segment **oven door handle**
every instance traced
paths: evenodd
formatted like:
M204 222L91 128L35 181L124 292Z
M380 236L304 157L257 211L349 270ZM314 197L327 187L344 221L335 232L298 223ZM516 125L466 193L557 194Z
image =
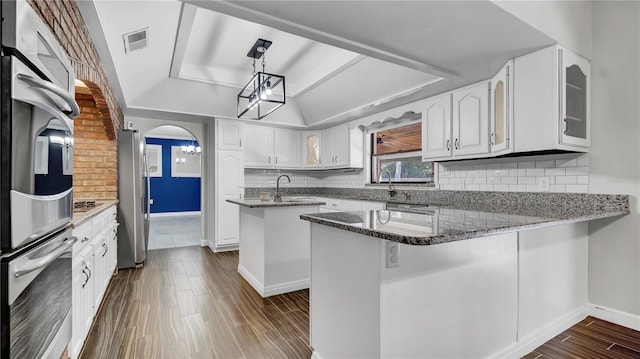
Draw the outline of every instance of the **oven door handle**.
M72 119L76 117L80 114L80 109L78 105L75 100L69 96L68 92L56 85L48 81L36 78L27 74L19 73L16 77L32 86L47 90L55 94L65 101L65 103L69 106L71 110L61 109L61 111L67 115Z
M15 277L19 277L46 266L48 265L59 257L70 248L77 242L78 238L74 236L65 241L50 253L46 255L33 260L29 260L25 265L17 269L15 273Z

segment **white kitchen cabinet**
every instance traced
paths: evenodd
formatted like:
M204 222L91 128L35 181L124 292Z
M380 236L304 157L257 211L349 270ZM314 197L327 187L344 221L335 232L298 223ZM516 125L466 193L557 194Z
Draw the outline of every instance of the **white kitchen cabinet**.
M216 155L216 187L215 230L214 251L230 250L237 249L239 241L239 209L237 205L227 202L226 199L238 199L243 197L244 193L244 165L243 152L239 151L218 151Z
M512 140L513 136L513 101L513 77L511 76L513 65L513 61L511 60L501 68L491 80L490 111L489 121L490 123L490 146L492 155L498 155L513 152Z
M350 128L349 124L341 124L322 131L323 146L322 150L323 164L323 168L362 168L364 161L364 133L360 127Z
M251 126L247 125L245 128L245 161L244 166L248 168L300 168L300 137L299 132L295 130L283 129L261 126Z
M271 168L275 162L273 151L274 145L274 129L270 127L260 126L253 126L247 125L245 128L245 147L244 166L248 168Z
M109 206L74 228L73 235L78 238L78 242L74 245L72 261L72 279L73 283L72 292L72 339L69 347L71 358L77 358L81 350L105 294L114 270L117 265L116 206Z
M453 120L452 124L453 142L453 158L468 158L479 155L486 155L489 151L489 136L488 107L489 83L484 82L453 91L452 99L453 107Z
M552 46L514 59L514 84L513 88L514 114L514 152L525 152L555 150L563 150L581 152L588 152L590 141L590 66L587 61L569 51L558 46Z
M302 155L302 168L321 168L323 164L322 161L322 150L323 146L322 137L322 131L301 131Z
M218 119L216 122L216 131L217 149L222 150L243 150L243 144L242 140L244 136L244 123L237 120L226 120Z
M422 160L427 161L486 157L489 152L489 82L483 82L469 86L425 100L421 106L422 120Z
M447 158L452 157L452 151L451 120L451 93L446 94L430 98L423 103L422 110L422 156L423 160L428 161L436 159Z
M300 135L299 131L286 129L274 129L274 159L275 157L274 166L276 168L300 168Z

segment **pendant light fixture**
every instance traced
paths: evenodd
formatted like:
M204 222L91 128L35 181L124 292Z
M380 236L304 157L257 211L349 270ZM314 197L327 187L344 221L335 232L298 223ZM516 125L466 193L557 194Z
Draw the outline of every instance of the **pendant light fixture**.
M272 42L264 39L258 39L246 56L253 59L253 70L251 79L240 92L237 96L237 118L260 120L285 104L285 76L267 73L265 69L266 64L265 55L266 50L271 46ZM256 72L256 60L262 59L262 72Z

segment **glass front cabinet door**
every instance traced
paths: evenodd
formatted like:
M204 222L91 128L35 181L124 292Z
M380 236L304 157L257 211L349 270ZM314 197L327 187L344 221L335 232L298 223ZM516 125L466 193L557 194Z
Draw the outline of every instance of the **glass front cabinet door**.
M303 157L303 168L315 168L322 167L321 148L321 141L322 137L321 135L322 131L305 131L301 133L303 136L302 145L305 147L302 149Z
M589 79L590 73L590 65L588 61L567 50L562 49L558 49L561 68L561 82L559 88L561 95L560 108L560 139L563 144L588 147L590 143L590 83Z
M490 118L490 145L492 154L508 153L514 151L510 142L512 137L513 119L512 112L512 83L511 70L513 66L513 61L508 61L494 76L491 81Z

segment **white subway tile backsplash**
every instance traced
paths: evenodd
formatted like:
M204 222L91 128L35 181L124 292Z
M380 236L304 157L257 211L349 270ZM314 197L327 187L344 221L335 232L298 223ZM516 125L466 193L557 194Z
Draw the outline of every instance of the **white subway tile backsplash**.
M556 179L556 184L576 184L577 182L577 177L575 176L557 176Z
M535 177L518 177L518 184L535 184Z
M518 168L525 168L523 169L531 168L535 168L535 162L533 161L519 161L518 164Z
M512 184L517 184L518 178L519 177L502 177L502 184L507 184L511 185Z
M545 174L545 169L543 168L532 168L526 170L526 176L530 177L531 176L544 176Z
M570 184L566 185L566 192L573 193L581 193L588 192L588 185L568 185Z
M568 176L572 175L581 176L588 176L588 167L572 167L566 169L566 175Z
M556 167L555 162L554 160L547 160L545 161L536 161L536 168L552 168Z
M566 192L571 191L588 192L588 153L577 156L564 154L539 156L527 158L474 160L475 164L467 165L441 163L439 168L444 168L450 175L460 181L450 182L457 189L489 191L531 191L540 192L540 180L545 179L549 184L549 192ZM447 176L440 176L440 180L444 180Z
M565 168L545 168L545 176L561 176L565 175Z

